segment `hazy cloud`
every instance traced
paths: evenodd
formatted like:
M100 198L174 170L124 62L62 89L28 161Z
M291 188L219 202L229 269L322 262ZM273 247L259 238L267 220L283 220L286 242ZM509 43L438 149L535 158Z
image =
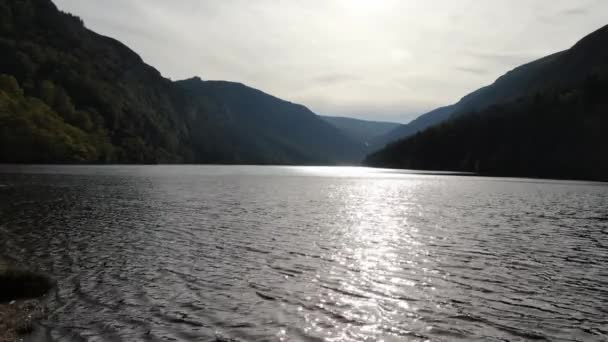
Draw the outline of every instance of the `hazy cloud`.
M327 74L312 78L311 81L316 84L329 85L338 83L356 81L362 79L359 77L354 75L342 74Z
M477 75L484 75L489 73L489 70L480 68L470 67L457 67L454 69L461 71Z
M487 52L470 52L469 55L474 58L478 60L479 63L488 62L495 65L516 66L520 64L525 62L532 61L540 56L544 56L553 53L553 51L549 51L535 52L530 51L524 52L508 51L502 52L498 51L493 53Z
M565 10L561 12L564 15L584 15L588 13L588 11L586 8L582 8L578 7L580 8L573 8Z
M301 103L321 114L406 121L428 110L454 102L470 91L493 82L495 78L518 65L570 47L580 38L607 23L608 1L586 0L465 0L461 1L445 0L220 0L54 0L60 8L82 17L89 28L122 41L141 55L144 60L172 79L181 79L197 75L205 79L223 79L241 82L290 101Z

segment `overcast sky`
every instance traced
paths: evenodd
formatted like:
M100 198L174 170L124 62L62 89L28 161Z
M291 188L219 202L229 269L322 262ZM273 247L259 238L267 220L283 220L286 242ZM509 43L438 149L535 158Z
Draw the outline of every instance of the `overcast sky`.
M469 92L489 83L510 69L537 58L568 48L585 35L608 23L608 0L216 0L53 0L61 9L82 17L88 27L99 33L116 38L132 48L166 77L176 80L197 76L205 79L238 81L287 100L303 104L319 114L405 122L436 107L453 103Z

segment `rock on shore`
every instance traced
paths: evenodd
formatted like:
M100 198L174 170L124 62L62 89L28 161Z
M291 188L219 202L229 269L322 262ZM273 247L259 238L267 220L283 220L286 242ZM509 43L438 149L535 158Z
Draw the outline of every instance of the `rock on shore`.
M34 320L41 315L42 311L41 301L36 298L42 296L51 288L52 284L50 280L43 275L28 271L15 266L5 258L0 257L0 342L10 342L21 341L21 338L32 331L32 325Z

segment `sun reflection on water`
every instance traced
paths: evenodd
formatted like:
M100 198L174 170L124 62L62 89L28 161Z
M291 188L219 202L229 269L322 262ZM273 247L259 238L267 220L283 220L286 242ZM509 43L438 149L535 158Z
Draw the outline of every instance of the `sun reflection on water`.
M360 340L374 336L374 340L399 340L410 332L394 326L395 318L399 317L411 321L415 326L418 318L416 300L424 292L432 292L431 280L422 275L430 271L429 252L419 234L418 228L409 221L411 217L423 215L422 209L409 204L408 198L416 193L417 180L399 181L398 187L388 178L372 185L368 182L359 184L355 182L345 191L332 195L339 198L343 204L336 221L350 224L334 228L324 237L333 242L334 251L329 258L334 261L328 268L318 273L313 281L318 287L316 298L311 298L316 308L325 315L310 313L305 317L308 324L304 331L309 335L320 336L329 341L343 341Z
M501 180L471 177L400 174L386 170L228 166L106 167L52 167L53 173L37 173L47 167L37 166L27 175L6 175L1 182L8 185L1 193L0 209L10 241L0 240L8 255L39 266L57 279L57 291L48 301L50 317L41 322L53 340L104 340L341 341L598 340L606 333L601 317L608 305L601 286L606 283L607 247L597 244L605 235L607 187L567 182Z

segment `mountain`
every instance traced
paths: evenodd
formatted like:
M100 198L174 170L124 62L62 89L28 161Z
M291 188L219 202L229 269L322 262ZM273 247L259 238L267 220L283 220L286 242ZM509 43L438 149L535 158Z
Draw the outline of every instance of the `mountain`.
M206 130L208 134L192 134L192 141L196 150L203 151L205 155L213 156L212 161L218 163L277 163L281 164L348 163L359 161L363 156L364 146L327 123L304 106L285 101L239 83L220 81L202 81L199 77L177 82L176 85L188 99L189 113L203 108L207 115L194 115L188 124L193 131Z
M197 80L173 82L145 63L137 54L121 43L88 30L79 18L62 12L49 0L0 0L0 128L0 162L175 163L283 163L324 164L357 162L365 149L361 144L348 137L302 106L286 102L242 85L224 82L204 82Z
M563 87L575 84L584 80L591 70L605 68L606 58L608 47L602 45L606 29L604 27L579 42L571 49L554 54L516 68L499 78L492 84L482 88L464 97L455 104L437 109L423 115L408 124L399 127L372 142L374 147L381 148L387 144L408 137L453 117L473 111L479 111L497 103L506 103L522 96L551 87Z
M367 146L370 145L371 141L386 134L401 125L397 123L363 120L345 117L325 116L321 116L321 118L340 130L353 139Z
M455 105L451 105L449 106L443 107L436 109L417 118L411 122L405 125L399 125L388 132L382 135L376 137L370 141L370 147L373 151L378 150L390 143L412 135L436 124L446 120L454 113L457 106Z
M608 25L586 37L570 49L518 68L497 80L493 86L483 88L465 99L447 121L392 144L366 158L365 164L373 166L420 169L476 172L485 175L608 180L608 143L605 136L608 127L608 32Z

